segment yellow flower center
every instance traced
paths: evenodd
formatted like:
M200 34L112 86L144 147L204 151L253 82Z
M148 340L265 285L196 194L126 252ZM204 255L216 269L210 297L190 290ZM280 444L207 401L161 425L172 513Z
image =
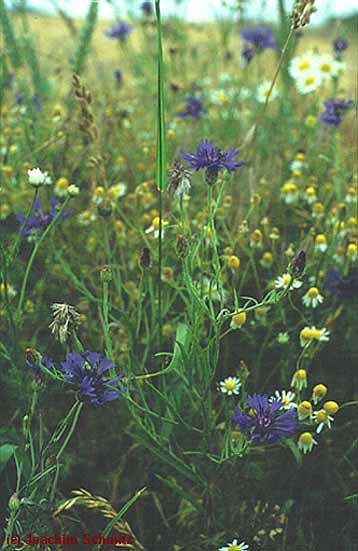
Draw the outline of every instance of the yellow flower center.
M314 203L314 204L312 209L314 214L322 214L324 211L324 205L322 203L318 202Z
M233 379L229 379L224 382L224 387L228 390L233 390L236 386L236 384L234 380Z
M318 411L316 415L316 419L318 423L326 423L328 419L328 413L323 409L322 409Z
M316 237L316 243L317 245L326 244L327 241L325 235L323 234L318 234Z
M300 335L302 339L307 340L311 340L314 338L313 331L313 330L308 327L304 327L306 328L302 329Z
M308 86L314 83L315 82L315 78L314 76L310 76L305 79L305 84Z
M327 387L326 386L322 384L318 384L313 388L313 392L316 397L318 398L322 398L326 395L327 391Z
M317 298L319 296L319 292L317 288L315 287L313 287L309 289L307 293L310 299L311 298Z
M357 253L357 245L353 243L352 243L348 245L347 250L347 254L350 256L355 256Z
M306 194L311 197L314 196L315 196L316 193L314 188L312 187L308 187L306 190Z
M237 256L233 255L232 255L229 260L229 265L231 269L237 270L240 268L240 264L241 264L240 260Z
M336 414L339 409L339 406L337 402L333 401L327 401L323 406L324 410L326 411L328 415L332 415Z
M152 225L154 229L155 230L159 230L160 224L160 218L161 217L158 216L154 217L152 221Z
M331 65L329 63L325 62L320 65L320 68L322 72L330 72L331 68Z
M241 312L240 310L232 316L232 320L234 323L236 325L240 327L241 326L246 322L247 315L246 312Z
M228 549L230 550L228 551L240 551L240 547L239 546L235 544L231 544Z
M262 233L259 229L255 229L257 230L254 230L251 236L251 238L252 240L257 242L261 241L262 237Z
M302 369L300 369L296 371L296 376L298 380L302 381L306 380L306 370Z
M299 71L304 71L311 67L311 62L308 60L301 60L298 66Z
M282 190L285 193L295 193L297 190L297 186L292 182L287 182L283 185Z
M321 330L319 329L314 329L310 330L312 331L312 338L314 338L319 339L321 336Z
M289 274L285 274L283 277L283 282L285 286L287 286L291 283L292 279L292 276Z
M312 410L312 406L310 402L306 401L304 401L300 403L298 407L298 410L300 414L307 415L311 414Z
M62 190L66 190L67 189L69 185L69 181L64 177L60 177L56 182L56 187L57 187Z
M310 432L305 432L301 434L299 438L299 441L302 445L307 446L311 445L313 441L313 438Z
M283 396L282 398L281 396L281 400L284 405L288 405L290 401L290 400L287 396Z

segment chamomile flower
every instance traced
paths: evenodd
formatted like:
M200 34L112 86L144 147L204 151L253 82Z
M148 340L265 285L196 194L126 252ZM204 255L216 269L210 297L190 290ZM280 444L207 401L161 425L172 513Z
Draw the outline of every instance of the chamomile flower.
M279 400L283 403L282 409L288 409L297 408L297 404L294 402L295 394L294 392L290 391L283 390L281 391L276 390L273 396L269 398L269 402L272 402L274 400Z
M314 248L315 252L320 252L322 253L326 251L328 247L327 240L326 236L323 234L318 234L315 239L315 244Z
M314 326L310 327L307 326L301 330L300 335L300 343L302 347L303 347L309 344L314 340L321 342L325 342L329 341L329 337L330 335L329 331L325 328L319 329Z
M273 261L273 254L269 251L265 251L267 252L264 252L260 260L260 263L262 267L266 269L270 269L272 267Z
M313 410L312 408L312 404L308 401L304 401L300 402L297 407L297 411L298 419L300 420L304 420L312 417Z
M290 76L294 79L302 78L308 73L315 69L317 64L315 55L311 51L304 54L293 58L290 63L289 70Z
M236 395L240 393L239 392L241 385L239 378L235 377L228 377L219 383L221 392L230 396L234 394Z
M313 446L318 444L317 441L313 438L312 434L308 432L303 432L300 436L298 440L298 448L305 454L311 452L313 448Z
M305 369L300 369L296 370L292 378L290 386L300 392L303 388L307 388L307 373Z
M349 243L347 247L346 253L348 258L351 262L355 262L357 260L358 256L358 247L356 243Z
M257 87L256 96L257 101L260 103L265 103L270 92L272 82L268 80L266 80ZM279 94L276 88L273 88L269 97L268 101L270 102L277 98Z
M315 219L319 219L323 217L325 212L324 205L319 201L317 201L313 203L312 208L312 217Z
M249 551L249 546L244 541L239 544L237 539L233 539L232 543L228 543L227 546L219 548L219 550L217 551Z
M311 287L303 297L302 300L304 306L309 307L315 308L320 304L322 303L324 299L322 295L319 292L318 288L316 287Z
M90 225L91 223L95 221L97 217L95 213L89 210L86 210L78 214L77 220L80 225L85 227Z
M350 186L349 186L346 191L345 201L347 204L356 203L358 196L358 187Z
M312 186L310 186L306 188L304 193L304 197L308 204L312 204L316 202L317 201L317 197L315 188Z
M275 283L275 288L278 289L285 289L289 288L290 291L294 289L299 288L301 287L303 283L299 280L293 279L292 275L288 273L286 273L276 278Z
M316 432L318 434L322 431L324 427L331 429L332 423L335 419L330 415L328 413L325 409L321 409L313 413L313 419L317 424Z
M34 169L30 169L26 172L28 172L29 184L33 186L34 187L39 187L43 185L49 185L53 182L47 172L43 172L38 168L32 168Z
M263 235L260 229L256 229L251 233L250 238L250 246L254 248L262 248L263 239Z
M337 77L339 68L336 60L329 54L322 54L317 59L317 64L322 80L330 79L334 77Z
M312 400L315 405L320 401L326 396L328 390L326 386L323 384L317 384L313 389L312 396Z
M297 201L299 197L299 192L298 188L294 182L290 181L286 181L288 182L285 182L281 189L281 196L283 200L284 200L286 204L291 204L297 202Z
M322 81L320 74L316 69L306 74L301 78L296 79L295 84L296 84L296 88L299 93L303 95L316 91L320 85Z
M8 282L5 286L5 283L0 283L0 296L4 297L7 296L11 299L12 298L14 298L17 294L17 292L13 285L12 285L9 283Z
M94 191L92 199L93 203L97 206L101 204L105 198L106 196L106 191L104 187L102 186L97 186Z
M60 177L55 183L54 188L54 193L59 197L64 197L67 195L67 191L70 184L69 183L68 179L64 177Z
M107 195L111 200L115 201L126 194L127 186L125 183L121 182L119 183L114 185L110 187L107 193Z
M160 218L159 216L155 216L152 221L152 223L150 227L145 230L145 233L149 234L152 233L154 238L158 238L159 237L160 229ZM168 225L168 222L162 219L162 238L164 235L164 227Z

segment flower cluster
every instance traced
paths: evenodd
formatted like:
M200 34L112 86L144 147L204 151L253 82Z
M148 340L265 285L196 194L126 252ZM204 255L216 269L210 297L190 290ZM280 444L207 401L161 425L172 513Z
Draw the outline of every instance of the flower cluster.
M331 99L324 102L325 109L320 115L320 120L324 125L329 126L339 126L342 121L342 117L353 104L353 100Z
M134 28L133 25L125 23L126 22L120 21L119 21L107 30L105 31L105 35L110 38L114 38L118 39L123 42L124 42L127 37L128 34L132 32Z
M190 117L196 120L199 120L203 114L207 113L207 111L203 105L203 100L197 97L193 96L186 96L185 101L186 105L184 110L176 112L176 116L180 118L185 118Z
M59 200L54 198L51 201L51 210L43 212L40 199L35 199L33 206L35 213L27 217L25 214L18 214L17 219L21 226L21 233L23 237L29 241L31 241L39 237L43 232L51 223L57 214L58 212ZM68 210L66 210L61 213L61 218L67 218L72 212Z
M244 46L241 53L242 58L248 63L250 62L256 53L259 53L266 49L276 49L276 41L272 29L261 26L258 25L252 28L243 28L240 34L241 38L245 41Z
M321 84L332 79L336 79L341 75L345 68L345 64L329 54L316 55L312 52L308 52L292 59L290 63L289 70L290 74L294 81L298 92L302 94L307 94L316 91Z

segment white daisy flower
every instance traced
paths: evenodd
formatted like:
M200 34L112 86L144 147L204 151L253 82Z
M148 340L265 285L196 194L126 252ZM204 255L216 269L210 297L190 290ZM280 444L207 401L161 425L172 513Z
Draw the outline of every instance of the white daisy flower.
M95 221L97 217L95 213L89 210L82 211L84 212L79 213L77 218L78 222L81 226L89 226L91 223Z
M300 56L295 57L291 60L289 68L289 73L291 77L295 80L302 77L306 74L315 69L317 65L317 60L315 55L311 52L308 52Z
M256 94L256 98L259 103L265 103L271 88L271 81L267 80L266 80L257 87ZM269 102L273 101L274 99L278 97L279 94L276 88L273 88L269 98Z
M217 551L249 551L249 545L244 542L242 542L239 544L237 539L235 539L232 541L233 542L226 545L228 546L222 547Z
M275 283L275 288L278 289L285 289L289 287L289 291L301 287L303 283L302 281L291 278L293 277L288 273L286 273L276 278Z
M127 189L127 185L125 183L121 182L119 183L114 185L110 187L107 193L108 197L114 201L121 197L125 195Z
M153 218L151 226L145 230L145 233L148 234L153 233L154 238L158 238L159 237L160 229L160 218L161 217L157 216ZM162 219L162 237L164 237L164 227L168 225L168 224L169 223Z
M236 395L240 393L239 392L241 385L239 378L235 377L228 377L219 383L221 392L230 396L234 394Z
M302 347L303 347L309 344L314 340L321 342L328 342L330 337L329 331L325 328L319 329L314 326L309 327L307 326L301 330L300 335L300 343Z
M303 76L295 80L296 89L300 94L305 95L312 92L316 91L322 82L322 78L320 74L317 69L307 73Z
M297 408L297 404L293 401L295 397L295 393L291 392L293 391L288 391L284 390L280 391L276 390L274 396L269 397L269 402L271 402L277 399L281 401L283 404L282 408L286 410L294 408Z
M30 185L37 187L44 185L49 185L52 181L47 172L42 171L38 168L34 168L27 171Z
M320 304L322 303L324 299L322 295L319 292L318 288L316 287L311 287L303 297L302 300L304 306L309 307L315 308Z
M325 409L321 409L313 413L313 420L317 423L318 423L316 430L317 434L318 434L322 431L324 427L331 429L332 423L335 419L333 417L329 415Z
M314 248L315 252L322 252L322 253L326 251L328 247L326 236L323 234L318 234L315 239L315 244Z
M322 80L330 79L334 77L337 77L338 73L338 68L336 60L329 54L322 54L317 59L317 64Z

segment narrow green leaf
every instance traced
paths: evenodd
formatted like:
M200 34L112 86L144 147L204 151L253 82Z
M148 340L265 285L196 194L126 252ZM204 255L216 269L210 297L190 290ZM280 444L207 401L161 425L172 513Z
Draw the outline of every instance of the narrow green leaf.
M3 471L6 466L7 463L14 453L17 447L17 446L9 444L5 444L1 446L0 447L0 473Z

